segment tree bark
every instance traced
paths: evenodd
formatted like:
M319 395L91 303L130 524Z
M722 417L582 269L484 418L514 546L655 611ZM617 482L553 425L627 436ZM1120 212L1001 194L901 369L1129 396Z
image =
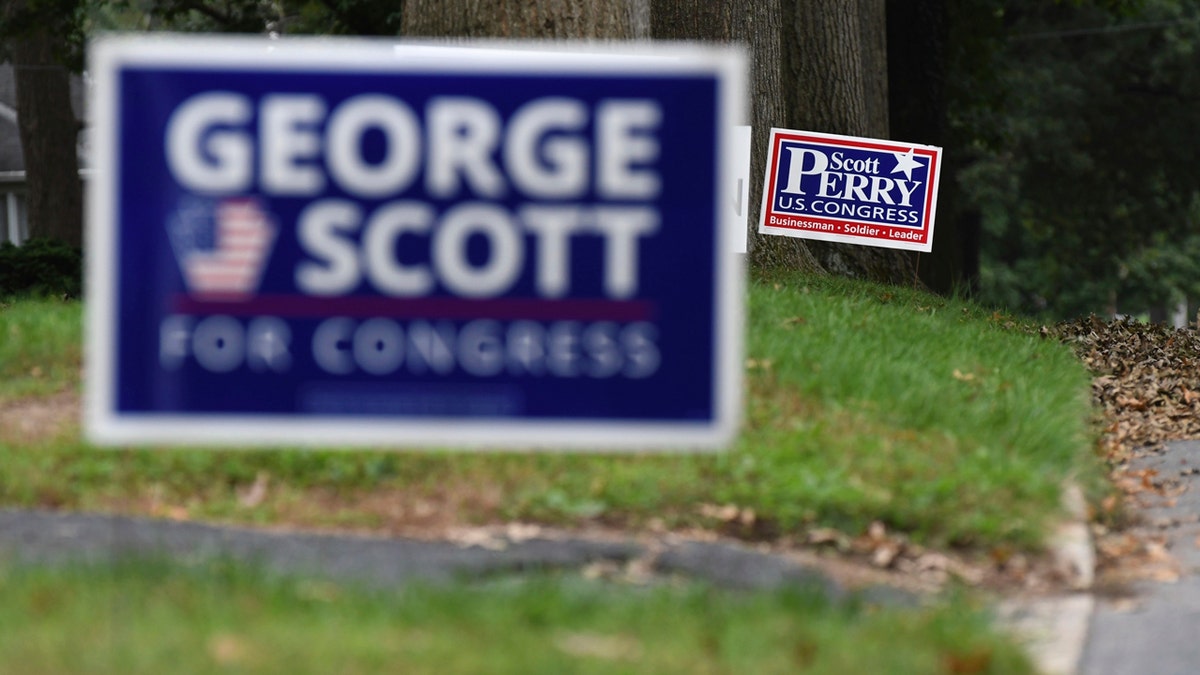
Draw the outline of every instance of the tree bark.
M789 103L789 124L800 125L806 130L862 136L868 132L862 57L861 36L864 29L859 23L859 3L842 0L784 0L784 41L791 46L784 54L785 74L785 95Z
M911 283L916 279L913 261L908 253L865 247L834 245L788 238L755 236L769 129L774 126L865 136L887 137L886 20L883 0L618 0L609 3L586 0L406 0L404 22L404 35L448 37L597 38L627 39L646 36L641 27L649 2L649 33L652 38L744 42L751 48L751 123L753 127L750 256L753 266L784 266L818 270L822 266L845 275L895 283ZM815 259L809 250L822 252Z
M862 69L865 95L864 100L866 111L866 125L870 134L880 134L881 139L888 137L890 127L889 104L889 66L888 56L889 34L887 28L887 11L886 2L879 0L859 0L859 16Z
M893 137L902 140L940 146L952 145L948 120L948 98L947 87L950 53L950 17L948 0L887 0L888 24L888 80L892 93L889 102ZM967 161L959 154L951 153L943 156L942 179L940 186L935 248L924 260L920 270L922 280L934 291L944 293L965 289L969 292L978 287L980 219L978 212L965 210L955 176Z
M30 236L55 239L76 247L82 247L82 190L79 177L76 146L79 126L71 107L69 72L56 60L55 37L46 29L35 29L14 39L11 44L15 82L19 132L26 171L28 213Z
M785 237L757 235L767 151L767 137L772 126L786 126L788 103L780 93L783 89L783 12L780 0L651 0L651 38L658 40L694 40L718 42L741 42L749 48L749 73L750 123L752 130L750 194L748 208L748 248L751 265L755 267L784 267L820 271L820 266L810 253L803 240Z
M785 0L784 41L793 47L785 53L786 93L790 102L789 127L812 131L883 138L888 138L886 47L886 23L882 0ZM918 284L914 253L881 248L812 241L809 250L825 269L839 275L895 284Z
M644 0L616 0L605 2L589 0L423 0L407 0L404 11L404 36L490 38L611 39L631 39L639 37L639 25L644 24Z

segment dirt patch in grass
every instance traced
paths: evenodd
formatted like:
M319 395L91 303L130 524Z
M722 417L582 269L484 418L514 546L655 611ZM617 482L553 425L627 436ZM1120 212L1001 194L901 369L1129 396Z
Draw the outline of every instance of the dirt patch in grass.
M81 397L77 391L65 391L48 397L24 398L6 402L0 401L0 445L11 443L37 443L57 438L78 428L80 415Z
M318 530L355 531L369 534L430 539L447 538L448 533L462 527L497 526L506 522L499 510L503 500L500 487L493 485L455 481L428 491L419 491L390 488L348 492L319 488L287 493L263 506L273 510L272 519L299 528ZM238 493L242 496L251 496L251 487ZM242 501L243 508L252 508Z

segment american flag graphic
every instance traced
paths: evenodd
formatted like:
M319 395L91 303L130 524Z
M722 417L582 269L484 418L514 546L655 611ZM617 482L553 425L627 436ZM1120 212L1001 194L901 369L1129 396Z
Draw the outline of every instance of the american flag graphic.
M235 300L248 298L256 293L278 231L270 216L262 207L259 200L251 198L230 198L218 202L196 201L182 205L171 220L168 227L172 245L190 293L193 297L212 300Z

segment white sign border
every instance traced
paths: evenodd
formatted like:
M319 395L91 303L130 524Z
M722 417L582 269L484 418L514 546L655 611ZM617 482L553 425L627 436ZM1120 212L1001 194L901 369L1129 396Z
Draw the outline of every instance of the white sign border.
M718 451L732 444L739 430L742 410L744 262L728 251L724 216L732 207L728 186L735 179L733 126L745 123L747 58L741 47L687 44L492 42L454 44L401 43L391 40L235 36L153 35L102 35L89 45L89 73L95 81L92 103L96 171L88 186L86 272L87 277L84 428L87 440L99 446L149 445L296 446L448 449L642 451ZM118 119L117 71L134 65L261 70L339 70L345 68L402 73L707 74L718 80L718 166L713 185L715 279L713 420L694 422L593 421L473 420L469 418L407 418L363 416L171 415L118 413L115 365L118 327L116 241L118 179L115 130Z

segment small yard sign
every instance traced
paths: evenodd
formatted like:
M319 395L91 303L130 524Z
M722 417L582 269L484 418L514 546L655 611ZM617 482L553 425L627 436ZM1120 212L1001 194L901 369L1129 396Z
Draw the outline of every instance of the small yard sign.
M750 126L737 126L734 130L733 150L731 154L731 164L736 180L731 210L729 214L729 227L732 250L741 254L747 254L747 245L750 204L751 164L752 130Z
M96 178L90 183L89 252L88 435L98 443L182 443L663 448L718 448L733 436L739 409L741 271L728 246L731 129L742 120L744 64L739 50L680 47L617 53L613 48L548 49L531 45L449 48L362 41L167 37L110 37L92 45L89 71L95 79Z
M941 148L880 140L772 128L770 139L759 229L761 233L928 252L932 248Z

